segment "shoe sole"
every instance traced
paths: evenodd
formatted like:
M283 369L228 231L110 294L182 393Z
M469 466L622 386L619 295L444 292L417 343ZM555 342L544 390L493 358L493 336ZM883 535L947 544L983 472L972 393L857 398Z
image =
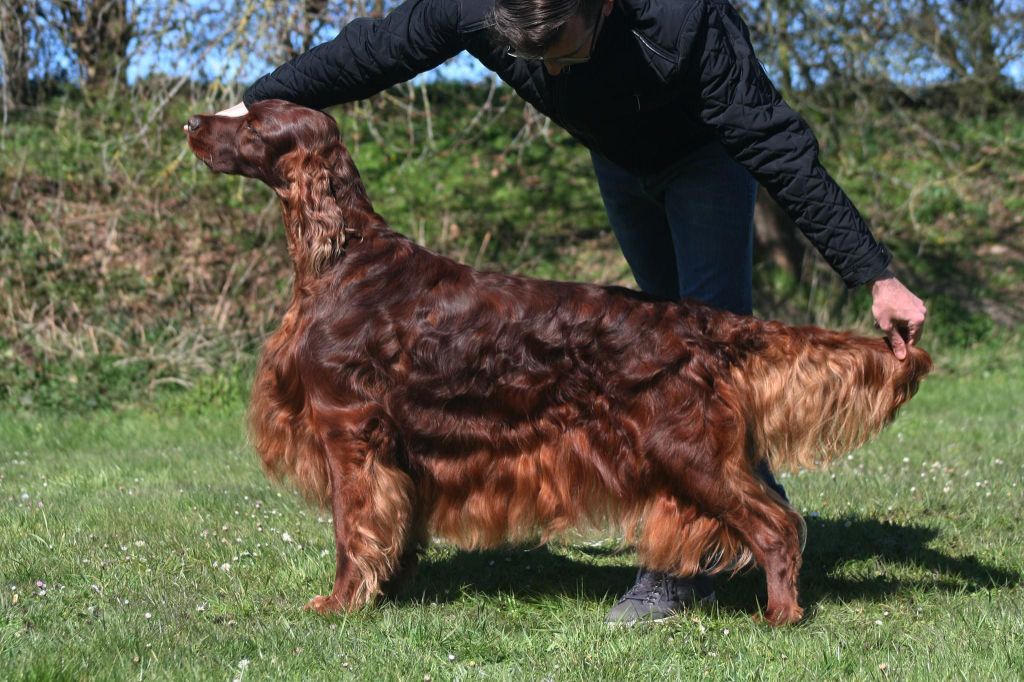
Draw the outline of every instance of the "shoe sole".
M621 627L626 628L641 625L652 625L664 623L675 619L684 614L688 611L695 608L705 608L712 605L717 601L715 592L712 592L706 596L689 604L685 609L657 618L644 618L632 620L605 621L605 625L612 628L617 628Z

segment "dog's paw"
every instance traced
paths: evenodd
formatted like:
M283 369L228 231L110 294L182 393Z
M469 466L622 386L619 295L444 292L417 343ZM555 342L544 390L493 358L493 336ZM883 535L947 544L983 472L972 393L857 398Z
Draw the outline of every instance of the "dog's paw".
M342 601L333 595L325 596L318 595L310 600L303 609L309 611L314 611L321 614L326 614L337 613L346 610L345 606L340 602Z
M802 608L797 605L792 605L794 606L782 609L767 609L764 613L755 615L754 620L758 622L762 622L774 626L790 625L798 623L803 619L804 612Z

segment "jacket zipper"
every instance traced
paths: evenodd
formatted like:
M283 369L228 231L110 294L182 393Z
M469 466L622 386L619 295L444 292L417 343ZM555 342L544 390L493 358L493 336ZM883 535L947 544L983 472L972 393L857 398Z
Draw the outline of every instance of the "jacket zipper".
M636 29L632 29L631 31L636 38L650 51L662 58L671 62L672 57L669 53L656 46L647 39Z

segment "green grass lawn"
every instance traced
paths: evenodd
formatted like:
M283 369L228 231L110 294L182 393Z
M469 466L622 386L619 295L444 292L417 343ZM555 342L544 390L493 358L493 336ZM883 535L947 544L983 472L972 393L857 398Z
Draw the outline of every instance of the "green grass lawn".
M931 377L893 426L868 446L822 471L783 475L782 481L810 525L800 594L809 616L802 625L780 629L755 624L749 617L766 598L763 581L757 570L719 584L719 605L655 626L609 630L601 617L633 579L633 554L586 542L485 553L463 553L435 544L403 599L354 614L325 618L300 609L311 596L328 590L334 572L330 518L265 480L243 438L243 406L202 410L136 410L80 416L0 415L0 677L7 679L264 679L268 678L447 679L1019 679L1024 677L1024 553L1021 530L1024 513L1024 367L1013 361L998 370L962 362Z

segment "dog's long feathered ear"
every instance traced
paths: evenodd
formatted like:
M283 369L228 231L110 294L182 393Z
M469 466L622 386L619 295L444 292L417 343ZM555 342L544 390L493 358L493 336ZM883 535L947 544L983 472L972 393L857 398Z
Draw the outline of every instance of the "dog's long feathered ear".
M289 203L297 209L295 245L302 252L294 254L296 262L304 261L312 274L318 275L343 255L348 238L361 235L366 213L372 212L372 208L357 171L344 147L338 141L325 150L307 154L295 160L296 166L290 175L293 179L288 191L294 195Z
M296 261L305 261L311 273L318 275L343 254L345 242L344 216L336 200L334 190L334 167L332 162L319 155L307 155L300 161L300 170L294 175L295 181L290 190L296 194L292 203L298 210L296 248L305 252L295 254Z
M307 242L309 246L309 258L314 273L319 274L345 251L345 229L344 218L338 208L334 193L334 174L329 165L322 162L314 164L315 168L310 171L308 205L307 212L309 231Z

